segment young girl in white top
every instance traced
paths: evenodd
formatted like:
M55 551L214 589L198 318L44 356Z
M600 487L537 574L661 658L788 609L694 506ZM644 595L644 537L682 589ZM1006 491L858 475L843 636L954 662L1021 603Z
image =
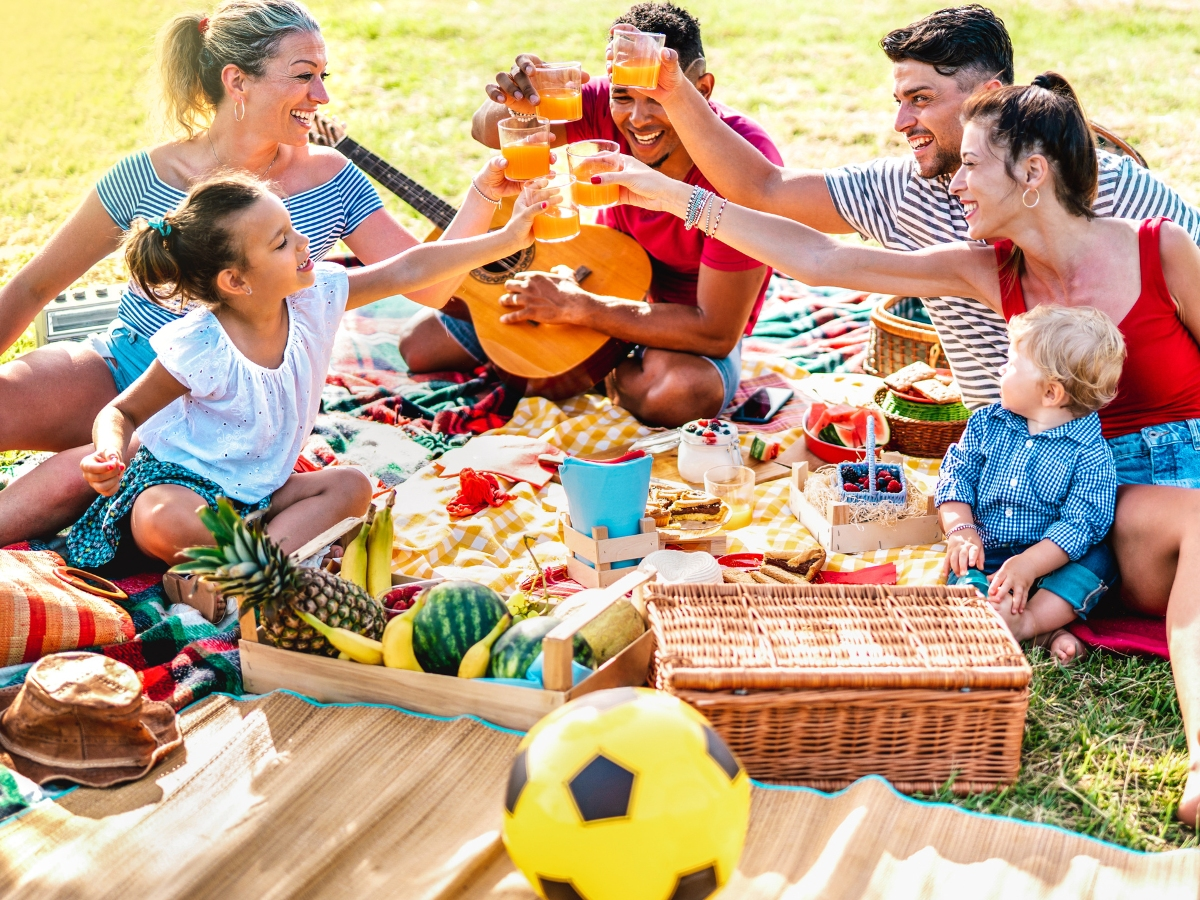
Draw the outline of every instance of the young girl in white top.
M348 271L337 265L311 263L307 238L295 231L283 203L263 183L247 176L225 175L195 185L177 211L135 227L126 238L125 255L132 276L149 297L197 305L188 315L163 327L150 341L159 357L140 378L99 413L93 427L95 451L80 464L85 478L101 495L69 533L68 552L74 564L95 567L113 558L127 517L134 542L146 554L174 564L184 548L213 543L196 511L224 495L243 513L265 509L266 531L289 553L344 517L364 514L371 500L371 484L358 469L336 467L295 475L292 469L316 416L337 327L343 312L392 295L414 291L518 251L531 242L531 221L557 194L536 181L518 200L508 226L487 236L419 245L383 263ZM130 460L131 442L141 445Z

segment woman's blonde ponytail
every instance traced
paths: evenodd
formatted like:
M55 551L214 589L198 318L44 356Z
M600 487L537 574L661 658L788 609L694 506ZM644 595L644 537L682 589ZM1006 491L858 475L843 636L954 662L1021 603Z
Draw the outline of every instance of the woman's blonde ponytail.
M201 30L202 17L197 14L184 14L176 17L165 26L159 36L159 60L164 110L167 120L180 126L190 138L197 130L206 126L211 107L202 82L201 55L204 49L204 36Z

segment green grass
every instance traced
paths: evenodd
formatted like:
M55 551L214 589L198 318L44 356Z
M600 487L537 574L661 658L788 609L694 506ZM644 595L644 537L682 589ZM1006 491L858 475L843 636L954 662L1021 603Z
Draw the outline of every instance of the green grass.
M530 0L521 4L440 0L313 0L330 48L332 111L349 123L354 136L443 197L457 202L486 152L469 140L468 116L483 98L482 85L521 50L580 59L593 72L600 71L607 23L628 4L590 0ZM0 284L8 280L52 234L98 177L122 155L161 139L153 124L150 61L154 32L172 12L212 4L179 0L0 0L0 50L8 63L5 97L0 107ZM1038 656L1020 783L1005 792L948 801L982 811L1050 823L1143 850L1197 845L1194 837L1171 819L1185 772L1184 744L1168 664L1095 653L1068 673ZM717 98L754 116L772 133L789 163L817 168L907 151L892 129L890 69L876 44L881 35L938 7L936 2L865 0L848 4L801 3L796 0L685 0L703 23L710 68L717 77ZM1017 51L1018 81L1051 67L1071 78L1091 115L1138 145L1154 170L1192 202L1200 201L1200 160L1193 137L1200 108L1200 6L1178 2L1006 0L991 4L1009 25ZM122 275L118 260L105 260L80 280L112 280ZM388 207L419 233L428 227L396 198L387 197Z

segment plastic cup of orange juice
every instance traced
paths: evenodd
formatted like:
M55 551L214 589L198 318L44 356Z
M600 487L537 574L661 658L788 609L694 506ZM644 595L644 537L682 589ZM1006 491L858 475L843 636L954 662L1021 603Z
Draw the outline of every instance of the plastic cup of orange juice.
M559 204L534 217L532 229L535 241L545 243L554 243L570 240L580 233L580 220L578 207L571 197L568 189L571 176L564 174L558 174L546 184L548 188L559 188L563 197Z
M499 140L502 154L507 161L506 175L510 180L523 181L551 175L550 147L555 137L551 133L549 120L541 117L511 117L500 121L498 125Z
M619 200L619 185L594 185L589 181L593 175L621 170L622 163L619 145L614 141L593 140L575 142L568 146L566 153L571 181L571 191L574 202L579 206L590 208L603 208L615 205Z
M613 47L611 84L615 87L624 87L652 89L656 87L661 63L661 51L665 44L665 34L620 31L613 34Z
M582 68L580 62L546 63L534 67L533 84L539 99L536 113L553 123L560 124L580 120L583 114L582 95Z

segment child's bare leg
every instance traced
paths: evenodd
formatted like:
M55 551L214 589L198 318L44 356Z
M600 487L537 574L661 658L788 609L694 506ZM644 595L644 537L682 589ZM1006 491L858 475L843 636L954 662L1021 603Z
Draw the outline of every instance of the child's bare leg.
M291 553L322 532L347 517L365 515L371 501L372 486L368 477L359 470L351 467L331 467L314 472L293 474L272 496L268 515L267 533L279 543L285 553Z
M197 493L180 485L160 484L146 489L138 496L131 511L130 522L134 541L142 552L171 564L183 562L181 551L194 546L212 546L214 542L211 533L200 521L197 511L206 505L206 501Z
M1057 595L1045 589L1040 589L1029 599L1022 613L1015 615L1011 612L1011 597L1005 597L1000 600L998 610L1014 637L1019 641L1030 640L1040 634L1051 633L1073 621L1076 617L1076 611L1069 603Z

